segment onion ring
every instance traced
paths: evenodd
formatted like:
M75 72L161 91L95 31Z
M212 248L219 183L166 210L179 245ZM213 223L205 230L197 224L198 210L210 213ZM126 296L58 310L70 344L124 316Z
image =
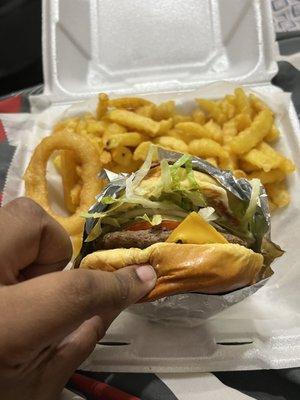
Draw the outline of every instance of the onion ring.
M98 177L100 171L102 166L100 160L99 153L87 137L80 134L68 132L68 133L62 131L45 138L41 142L35 149L24 176L26 195L42 206L46 212L47 212L61 224L70 235L75 235L81 233L84 225L84 220L81 216L81 213L87 210L93 203L103 183ZM56 214L51 208L49 204L48 192L46 174L47 163L52 153L57 150L69 150L74 152L81 166L81 172L82 186L79 205L73 215L66 217Z

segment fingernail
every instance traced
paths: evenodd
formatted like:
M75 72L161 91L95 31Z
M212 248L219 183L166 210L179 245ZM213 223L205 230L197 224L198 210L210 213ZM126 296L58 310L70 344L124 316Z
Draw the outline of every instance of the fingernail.
M144 283L146 283L154 281L157 279L156 273L153 267L149 265L144 265L142 266L137 268L136 271L137 274L140 280Z

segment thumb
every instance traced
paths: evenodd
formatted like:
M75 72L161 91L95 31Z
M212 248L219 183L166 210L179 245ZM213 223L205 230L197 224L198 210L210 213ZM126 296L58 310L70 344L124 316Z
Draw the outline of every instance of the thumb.
M85 321L96 315L100 315L103 321L107 321L106 326L127 306L136 302L143 297L154 287L156 280L156 275L152 266L132 266L121 269L115 272L108 272L78 269L69 271L52 273L18 284L1 288L0 300L5 298L5 304L10 304L11 306L2 310L3 317L0 321L0 331L5 340L8 355L10 351L17 352L29 348L35 348L37 352L56 341L59 342L76 329ZM28 336L28 326L35 326L34 330ZM16 320L18 320L18 333L14 330ZM11 309L15 310L13 315ZM25 306L30 303L30 307Z
M100 280L99 292L94 294L98 297L98 305L102 308L98 310L99 316L96 316L84 322L81 326L68 336L60 343L52 357L49 361L45 375L50 382L56 382L56 388L63 388L65 384L72 374L80 365L91 354L97 343L104 335L109 325L125 307L136 302L143 297L154 287L156 280L156 274L153 268L147 264L139 267L134 266L123 268L113 273L100 271L94 272L96 280Z
M143 265L141 266L132 266L120 269L113 273L108 273L111 279L110 280L111 287L106 289L106 296L111 302L110 306L116 311L120 311L130 305L135 303L146 295L155 285L157 277L155 271L151 265ZM109 284L108 280L106 284Z

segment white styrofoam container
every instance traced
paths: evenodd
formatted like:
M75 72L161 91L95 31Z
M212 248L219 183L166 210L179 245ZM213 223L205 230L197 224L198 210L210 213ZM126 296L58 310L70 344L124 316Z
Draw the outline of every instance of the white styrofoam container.
M277 70L275 55L275 45L270 2L263 0L43 0L43 36L45 93L31 100L36 110L48 104L69 103L92 96L102 91L114 96L140 94L156 100L191 98L194 90L215 81L227 81L241 84L270 93L280 93L269 83ZM298 251L295 243L299 210L297 203L299 196L299 174L295 173L290 182L293 199L291 206L274 218L273 236L287 251L287 255L277 264L276 273L264 288L254 295L213 318L194 326L154 323L125 312L113 323L104 341L127 343L122 346L99 345L83 367L91 370L138 372L181 372L290 367L300 365L300 295L297 287L300 274L297 269ZM299 157L299 128L294 108L291 104L285 111L280 127L286 134L279 147L294 160ZM209 98L210 94L206 86L205 93ZM289 264L284 270L285 259Z
M257 0L126 0L43 0L43 43L45 90L43 97L56 102L69 101L94 95L102 91L117 95L126 94L181 91L192 90L210 82L222 80L243 82L243 84L268 84L278 69L274 57L274 35L271 10L269 1Z

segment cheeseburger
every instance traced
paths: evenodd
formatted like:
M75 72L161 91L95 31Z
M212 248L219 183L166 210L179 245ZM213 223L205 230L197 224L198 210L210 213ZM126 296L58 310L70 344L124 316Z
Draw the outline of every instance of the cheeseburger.
M247 201L242 201L221 185L217 180L207 173L193 170L192 158L184 155L174 163L164 160L157 164L151 163L152 158L148 157L141 169L127 178L125 186L111 196L105 195L99 198L101 212L90 212L84 216L94 223L91 230L85 233L84 244L76 266L93 270L114 271L125 266L151 264L157 273L157 282L155 288L141 301L151 301L171 295L188 292L196 292L206 294L222 294L253 284L271 274L269 266L272 260L281 254L280 249L270 242L258 231L259 221L257 215L262 187L258 179L247 183L251 189L251 195Z

